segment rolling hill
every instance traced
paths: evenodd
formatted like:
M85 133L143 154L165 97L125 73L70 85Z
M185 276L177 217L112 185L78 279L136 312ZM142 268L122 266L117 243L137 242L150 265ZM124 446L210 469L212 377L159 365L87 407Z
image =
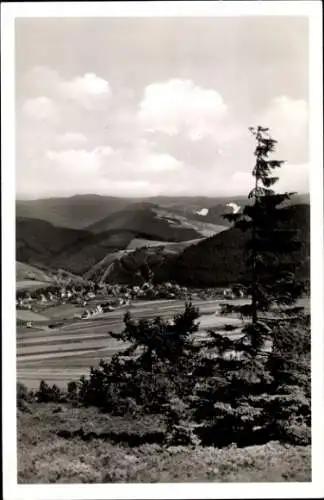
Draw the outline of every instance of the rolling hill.
M157 241L139 240L134 239L126 250L122 250L106 256L85 274L83 278L102 283L106 283L131 284L129 285L141 284L149 278L149 273L153 272L153 275L171 259L175 256L181 253L184 249L201 240L193 240L182 242L167 242L165 243ZM138 247L135 246L139 243Z
M121 210L134 201L126 198L122 198L94 195L76 195L76 196L64 198L56 198L29 200L16 200L16 217L23 218L42 219L56 226L75 229L83 229L101 219L119 210Z
M16 259L20 262L43 269L47 272L62 269L77 274L82 274L108 254L118 250L125 249L135 236L138 237L149 238L149 235L117 230L96 234L90 232L59 227L53 225L42 220L22 218L17 218L16 223Z
M53 278L48 274L44 271L28 264L23 263L18 261L16 264L16 289L18 292L25 291L31 291L49 286L53 283Z
M51 224L43 220L36 219L22 218L16 218L16 260L26 264L42 268L52 267L53 259L66 247L77 241L81 243L87 238L88 232L84 231L58 227Z
M147 198L122 198L110 196L90 195L79 195L68 197L16 201L16 217L23 218L42 219L56 226L77 229L85 229L117 212L141 203L154 205L173 213L194 220L227 226L227 222L222 219L222 214L231 210L226 204L234 202L239 205L246 204L246 197L215 197L193 196L176 196L172 197L162 196ZM291 204L309 203L309 194L300 194L292 197Z
M56 226L77 229L83 229L93 226L95 231L99 232L100 225L103 223L104 219L116 213L128 208L132 210L134 206L145 205L157 206L166 209L171 212L191 218L205 220L195 213L201 210L217 206L219 211L223 213L227 203L233 199L229 198L185 197L162 197L162 196L150 198L120 198L108 196L90 195L78 195L71 197L29 200L16 200L16 217L23 218L42 219ZM226 222L220 219L217 213L217 218L209 216L205 221L226 225Z
M231 225L227 220L223 218L223 214L232 213L236 208L238 211L249 202L247 197L234 197L230 198L226 197L227 198L209 199L198 199L192 204L183 202L177 205L171 205L170 208L174 213L182 214L196 221L201 221L205 223L219 224L228 227ZM286 202L288 205L305 204L309 204L309 194L301 195L297 194L292 196L290 200Z
M88 284L88 280L83 278L63 269L41 269L31 265L16 261L16 289L18 292L27 291L31 292L49 287L54 288L52 287L63 286L69 284Z
M111 266L111 259L110 255L124 251L142 247L158 247L172 242L179 247L180 252L187 244L181 247L181 243L196 241L224 230L227 227L198 221L190 220L184 216L176 215L153 204L147 202L132 204L127 208L109 216L87 228L88 234L87 238L73 243L55 258L55 265L66 268L78 274L83 274L89 271L100 262L108 262ZM113 268L119 269L117 262ZM116 280L119 273L114 274Z
M16 261L16 280L19 282L26 281L35 280L43 282L51 282L52 278L43 270L22 262Z
M85 230L80 230L59 227L43 220L18 217L16 221L17 243L17 260L38 267L49 268L53 270L61 268L78 275L82 275L111 254L128 248L144 246L160 245L170 242L178 243L201 239L226 229L226 227L199 221L193 221L149 203L135 203L126 208L115 213L90 226Z
M87 226L86 230L81 230L56 226L43 220L21 217L16 219L17 261L54 272L60 268L80 276L87 274L117 280L129 279L130 273L124 271L131 259L133 268L140 267L148 259L156 275L155 280L173 280L183 284L191 284L205 286L236 281L243 264L242 254L244 246L244 235L239 231L227 228L221 216L224 212L233 210L226 204L245 204L246 198L223 198L221 203L214 205L216 199L198 197L170 198L161 197L146 201L119 199L127 206ZM309 222L301 221L301 213L309 212L309 205L300 204L292 206L297 223L306 233ZM130 251L142 247L154 247L154 249L145 249L134 258ZM89 199L100 198L102 203L107 197L72 197L76 199ZM159 258L157 262L150 256L159 251ZM302 201L303 197L299 195L294 201ZM214 223L219 219L223 224Z
M226 224L218 225L216 228L214 224L206 223L203 219L199 222L195 220L194 214L191 213L186 216L171 211L156 204L144 202L129 205L126 209L117 212L88 227L87 230L96 234L113 230L131 231L134 233L153 235L153 239L163 241L186 241L204 236L208 236L226 228Z
M231 228L187 248L179 255L168 260L158 270L155 277L156 281L161 282L167 280L173 280L182 285L207 287L212 286L221 286L240 281L240 276L244 271L245 267L244 258L244 248L249 235L235 228ZM285 208L291 211L290 227L297 229L297 239L302 242L302 248L288 257L300 264L298 274L300 278L309 279L310 265L310 206L301 204Z

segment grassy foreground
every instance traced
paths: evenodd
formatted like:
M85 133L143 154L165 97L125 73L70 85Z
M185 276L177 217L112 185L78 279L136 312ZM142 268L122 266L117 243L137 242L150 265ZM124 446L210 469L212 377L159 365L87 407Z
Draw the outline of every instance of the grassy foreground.
M270 442L265 445L240 448L233 446L221 449L212 447L188 446L168 446L151 442L163 436L164 424L160 417L144 417L140 420L103 414L94 408L74 407L70 404L34 403L24 411L18 411L18 483L99 483L122 482L302 482L311 481L311 447L281 445L277 442ZM129 435L133 435L133 441L130 445ZM139 445L138 436L143 443Z

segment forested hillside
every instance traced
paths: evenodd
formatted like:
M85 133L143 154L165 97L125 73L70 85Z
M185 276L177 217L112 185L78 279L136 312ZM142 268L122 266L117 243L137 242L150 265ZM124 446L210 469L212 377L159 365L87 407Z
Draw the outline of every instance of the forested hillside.
M249 238L249 233L245 233L236 228L231 228L185 249L180 255L173 258L158 270L155 279L158 281L173 280L183 285L207 287L212 286L221 286L240 281L245 272L244 247ZM309 278L310 262L310 205L295 205L285 209L291 211L291 219L288 225L297 231L296 238L303 243L300 250L288 257L299 263L298 275L306 280Z

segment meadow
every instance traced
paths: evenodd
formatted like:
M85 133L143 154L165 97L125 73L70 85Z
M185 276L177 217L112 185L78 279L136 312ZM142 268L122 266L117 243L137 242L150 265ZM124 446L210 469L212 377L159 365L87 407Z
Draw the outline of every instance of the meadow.
M163 440L164 422L157 416L143 417L139 420L102 414L98 409L50 403L44 404L35 403L29 407L29 411L18 412L18 482L26 484L47 483L98 483L133 482L155 483L162 482L311 482L311 446L293 446L276 442L242 448L232 445L221 449L209 446L169 446L163 443L151 443L149 437L159 432ZM131 433L143 443L131 446L122 439Z

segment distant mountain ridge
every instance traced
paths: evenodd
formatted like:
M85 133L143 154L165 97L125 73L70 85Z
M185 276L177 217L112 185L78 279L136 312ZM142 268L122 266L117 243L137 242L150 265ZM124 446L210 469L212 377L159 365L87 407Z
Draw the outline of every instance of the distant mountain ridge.
M244 205L248 198L241 196L216 197L193 196L176 196L172 197L162 196L147 198L123 198L110 196L92 195L77 195L72 197L50 198L31 200L16 200L16 216L20 217L45 220L56 226L74 229L84 229L95 224L116 212L139 205L154 205L179 215L220 225L228 224L221 217L224 212L231 211L226 205L231 202ZM292 198L291 204L309 203L309 194L298 194ZM203 209L208 209L207 217L196 213Z
M75 229L83 229L92 224L116 211L121 210L127 206L132 200L128 198L109 197L96 195L76 195L76 196L65 198L53 198L34 200L16 200L16 216L35 219L41 219L51 223L55 226L64 227Z

